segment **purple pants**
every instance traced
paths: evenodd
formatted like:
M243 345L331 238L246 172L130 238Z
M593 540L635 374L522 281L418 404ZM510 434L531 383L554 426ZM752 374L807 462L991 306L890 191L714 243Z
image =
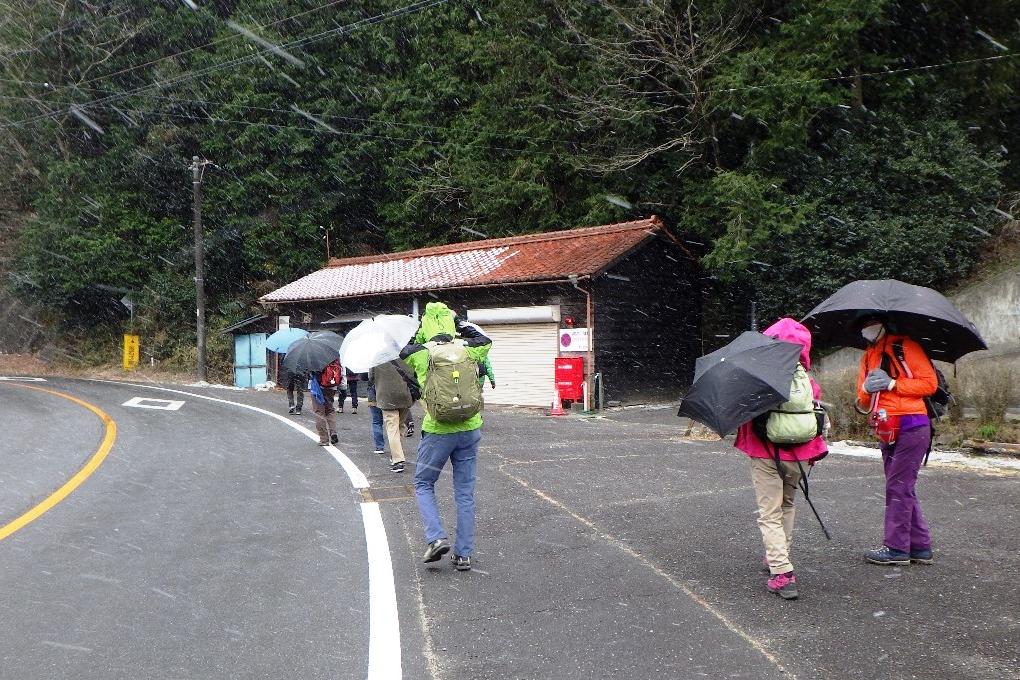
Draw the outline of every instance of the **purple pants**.
M931 543L928 525L923 515L915 490L918 475L924 456L928 450L931 436L930 427L926 426L900 432L894 445L881 445L886 481L886 497L884 543L889 548L905 552L930 549Z

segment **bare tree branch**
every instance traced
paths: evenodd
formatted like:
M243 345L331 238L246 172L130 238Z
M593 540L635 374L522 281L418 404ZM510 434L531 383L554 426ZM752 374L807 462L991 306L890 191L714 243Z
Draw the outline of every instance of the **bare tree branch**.
M691 0L684 5L668 0L592 0L579 11L573 8L569 0L558 0L559 13L575 45L588 52L595 86L586 92L566 91L579 128L589 133L600 151L579 157L579 167L602 174L627 170L666 152L676 157L676 173L680 173L702 158L712 134L708 118L712 112L704 94L704 83L720 60L739 44L738 17L727 18L702 14ZM592 27L592 6L602 26Z

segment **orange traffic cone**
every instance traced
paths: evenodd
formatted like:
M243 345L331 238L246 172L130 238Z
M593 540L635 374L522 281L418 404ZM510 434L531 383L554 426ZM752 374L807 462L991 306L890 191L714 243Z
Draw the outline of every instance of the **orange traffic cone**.
M558 388L554 389L554 399L550 410L547 415L550 416L565 416L566 414L562 406L562 402L559 395Z

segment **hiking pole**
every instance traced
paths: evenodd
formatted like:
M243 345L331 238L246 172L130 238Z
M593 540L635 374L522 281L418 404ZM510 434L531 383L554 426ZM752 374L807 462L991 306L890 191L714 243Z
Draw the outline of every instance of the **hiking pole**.
M828 540L832 540L831 535L821 518L809 496L809 491L808 487L807 476L799 460L797 462L802 474L799 484L805 499L811 509L823 532L823 533Z
M797 484L802 491L804 497L807 502L827 539L831 541L831 535L825 526L819 514L815 508L809 496L807 481L807 477L800 461L796 461L801 472L801 477ZM786 475L783 470L780 456L778 446L773 444L771 452L775 463L777 472L785 487L787 479Z

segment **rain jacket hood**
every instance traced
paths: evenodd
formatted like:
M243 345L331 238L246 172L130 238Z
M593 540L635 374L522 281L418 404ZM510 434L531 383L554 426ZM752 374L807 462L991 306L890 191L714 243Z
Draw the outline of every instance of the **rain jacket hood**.
M456 330L453 312L443 302L428 302L421 320L421 327L415 337L415 343L422 344L429 341L436 336L444 334L452 336L456 336Z
M811 369L810 353L811 347L811 333L802 323L787 317L779 320L766 329L762 334L782 341L800 344L802 348L800 356L800 362L807 370Z
M802 346L800 362L806 369L810 370L811 333L805 326L792 318L783 318L765 329L763 334L781 341L796 343ZM772 458L773 456L769 446L755 435L751 423L744 423L738 430L734 446L752 458ZM822 458L827 452L827 445L823 437L818 437L804 444L779 449L780 459L786 461L812 461ZM820 386L811 378L814 399L819 399L821 395Z

